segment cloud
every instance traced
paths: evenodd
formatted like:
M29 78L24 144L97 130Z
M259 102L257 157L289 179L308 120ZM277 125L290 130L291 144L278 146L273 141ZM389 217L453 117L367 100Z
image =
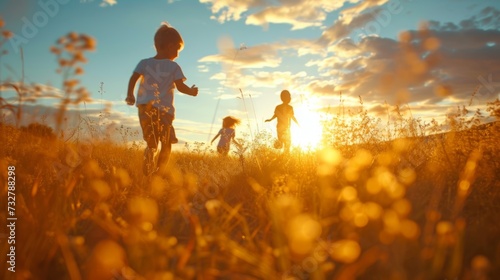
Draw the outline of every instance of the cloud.
M87 131L91 129L95 131L99 131L112 123L117 124L131 126L135 126L136 120L136 116L129 116L121 112L115 110L99 108L91 108L87 107L82 105L78 106L71 105L66 108L62 125L67 131L79 128ZM26 125L30 123L37 122L43 123L56 129L56 116L59 111L59 105L55 103L51 105L35 104L26 104L22 105L22 120L21 125ZM7 119L7 122L12 122L15 120Z
M227 100L229 100L237 98L240 95L236 92L232 93L222 93L217 96L216 99Z
M102 0L102 2L100 4L101 7L105 7L112 6L117 4L117 1L115 0Z
M293 73L289 71L271 71L273 72L265 71L254 71L249 74L242 77L244 82L244 87L260 88L291 87L296 87L297 84L300 84L300 81L307 76L307 73L304 71Z
M335 43L339 40L349 36L356 29L360 28L364 26L369 22L373 21L378 14L382 12L382 10L379 6L378 8L374 8L371 12L367 13L362 13L355 15L350 16L349 20L337 20L323 32L321 36L318 40L318 43L325 46Z
M62 126L61 126L65 139L74 140L93 140L97 141L104 140L111 140L118 143L127 144L134 141L142 145L143 144L142 134L137 115L119 111L110 107L104 111L102 108L89 108L92 106L68 106ZM31 123L40 123L56 129L55 117L59 110L56 105L26 104L22 106L22 117L21 126L26 126ZM184 119L176 118L174 124L177 136L181 143L192 139L204 140L208 133L209 123L196 122ZM10 111L2 110L3 119L6 123L15 124L15 117ZM174 148L178 149L182 149L182 145L175 145Z
M58 88L50 85L37 83L33 83L29 84L18 82L8 82L8 81L0 84L0 90L8 92L15 92L16 87L18 89L26 95L34 95L37 97L41 97L45 96L48 98L59 98L63 97L64 93Z
M236 81L225 79L225 75L221 73L216 74L210 78L212 79L219 80L221 84L227 89L234 89L235 94L231 94L221 93L218 98L223 99L227 99L237 97L239 93L236 91L240 88L246 91L251 90L252 97L256 97L262 94L265 89L280 87L287 88L298 88L304 81L307 77L307 73L305 71L301 71L294 73L287 71L252 71L246 74L241 74ZM223 89L222 92L226 92Z
M333 81L325 80L314 80L316 81L312 81L306 85L307 92L308 92L315 95L331 95L335 93L336 87L335 83Z
M122 109L126 107L123 100L113 101L99 98L88 100L84 103L74 104L68 104L65 109L63 119L60 127L64 134L65 139L77 137L81 139L110 140L125 144L134 141L142 143L142 135L135 107L128 107L128 113ZM49 85L33 83L29 84L22 84L18 82L0 84L4 100L15 106L13 111L5 109L0 112L3 121L10 124L16 124L16 111L19 101L13 86L17 87L24 93L22 98L20 126L26 126L35 122L47 125L53 129L57 129L57 116L60 111L60 103L65 94L59 88ZM177 118L174 125L180 131L177 135L181 142L192 138L192 134L202 138L208 133L207 124L192 122Z
M197 61L207 64L216 63L222 65L222 70L209 78L213 80L219 80L224 87L241 88L247 84L243 77L243 71L247 69L252 69L275 68L281 65L282 59L279 51L286 48L281 43L273 44L266 44L247 47L242 47L235 49L230 41L223 39L222 42L226 42L227 46L220 46L221 51L220 54L216 54L203 57ZM222 45L220 41L218 45Z
M246 16L245 24L267 27L270 23L279 24L288 24L292 26L292 30L321 26L323 21L326 19L327 13L340 8L349 0L332 1L328 0L247 0L240 1L223 0L200 0L200 2L209 5L213 14L212 18L222 23L233 20L237 21Z
M375 14L372 10L387 3L389 0L368 0L364 1L354 0L340 0L336 1L328 0L249 0L242 1L221 0L199 0L201 2L209 5L213 14L211 18L223 23L229 21L238 21L245 17L245 24L262 26L266 28L271 24L290 24L292 30L302 29L312 27L322 27L327 18L327 14L333 11L339 10L349 3L357 3L357 4L342 11L340 20L336 21L335 26L325 35L338 37L349 33L348 30L360 26L364 20L372 20ZM366 10L371 15L365 15ZM395 1L397 5L400 5L399 1ZM393 2L390 6L395 6Z
M328 0L320 1L316 0L292 1L287 1L281 0L279 6L274 6L270 4L266 6L261 10L248 16L245 23L251 25L255 25L267 27L269 23L284 24L288 24L292 25L292 30L296 30L311 27L317 27L321 26L328 13L343 6L344 1L332 1Z
M370 8L381 6L388 2L388 0L366 0L362 1L354 1L356 2L360 2L360 3L352 7L342 10L341 15L341 21L346 25L351 25L351 24L354 20L358 18L367 10L372 9ZM398 2L400 1L396 1L394 2Z
M321 55L323 56L327 54L327 48L324 48L326 47L319 44L318 44L316 40L304 39L292 39L285 41L284 44L287 48L297 54L299 57L307 55Z
M201 58L200 63L222 63L238 70L233 80L229 78L230 70L213 75L212 79L219 80L225 87L255 89L262 91L288 82L296 92L310 93L327 99L341 92L354 103L360 95L375 110L386 102L392 105L400 103L419 104L415 111L421 113L425 111L437 114L444 104L468 103L473 92L477 93L474 98L483 102L498 96L500 89L500 11L489 6L476 15L457 23L430 21L426 28L404 32L400 40L379 37L365 30L371 23L380 21L380 17L400 13L404 8L399 1L374 0L361 2L341 12L341 16L316 39L292 39L248 48L236 54L237 49ZM296 8L308 1L274 1L268 8L262 6L266 1L242 1L250 8L238 15L246 18L247 24L286 23L296 28L316 26L325 20L319 16L317 21L308 21L308 11L312 14L325 9L320 3L318 10L305 10L304 17L293 16L285 18L287 8L292 16ZM266 69L286 65L288 57L304 56L308 59L302 72L273 71ZM365 32L363 37L353 38L355 31ZM205 1L221 3L225 1ZM308 77L316 77L313 81Z
M441 50L450 51L454 51L461 50L459 51L480 49L485 47L489 44L491 45L496 44L496 45L500 44L499 31L497 30L469 29L464 30L460 29L455 31L441 30L431 30L439 40ZM412 31L411 34L414 37L420 36L418 31Z
M222 53L203 57L197 61L202 62L214 62L226 64L231 68L241 69L250 68L278 67L282 61L277 51L284 48L279 44L263 44L250 47L242 50L238 49L231 49Z
M381 82L386 75L385 73L393 73L397 71L398 65L397 56L401 50L397 41L391 39L375 37L367 37L356 43L349 39L344 39L334 46L330 48L331 54L324 59L318 60L312 60L306 65L311 66L316 66L322 74L323 80L312 82L311 87L315 93L323 94L333 93L332 86L337 93L341 91L348 94L356 96L360 95L372 101L380 102L389 97L392 92L383 92L381 86ZM394 81L399 78L395 74ZM324 90L321 85L327 85ZM333 82L327 83L327 81L331 81L334 76Z
M198 65L197 67L199 72L204 73L209 72L209 67L208 69L207 65Z
M209 4L213 15L211 18L216 20L222 23L233 20L236 21L240 20L243 13L247 12L249 10L265 6L267 1L263 0L243 0L239 1L225 0L200 0L200 3Z
M500 29L500 11L493 7L484 7L480 12L480 13L469 18L461 21L457 24L450 22L443 23L436 21L429 21L429 27L434 30L441 31L456 31L460 29L463 30L472 30L476 29L491 30L496 30Z
M279 24L288 24L292 26L291 30L296 30L311 27L321 27L328 13L339 9L350 3L359 3L356 5L346 9L341 12L342 20L344 24L350 24L356 16L371 8L385 4L389 0L338 0L334 1L330 0L243 0L239 1L227 0L199 0L200 3L208 5L212 13L211 19L216 20L221 23L232 21L238 21L246 17L245 23L249 25L255 25L268 27L270 23ZM117 0L102 0L99 6L104 7L112 6L117 4ZM179 0L167 0L167 4L171 4Z
M432 22L428 25L430 29L412 30L405 33L402 41L374 36L368 36L355 43L350 37L324 36L332 30L326 30L321 38L328 38L327 56L320 58L313 58L305 65L309 67L316 67L321 75L316 81L309 82L308 90L317 94L331 95L334 88L337 95L339 91L352 96L361 96L370 102L395 104L402 102L455 103L468 104L472 94L476 91L474 98L482 102L493 99L500 94L500 30L489 28L496 25L498 10L486 8L480 14L463 21L461 25L467 28L449 23ZM453 94L450 96L436 94L440 92ZM481 29L487 24L488 29Z
M429 22L429 29L411 30L405 33L408 43L404 44L397 40L367 34L357 42L350 36L358 29L364 27L383 13L390 10L389 4L383 5L388 1L373 1L368 5L360 4L342 13L343 17L335 21L333 25L325 29L319 39L295 39L261 46L263 52L246 61L235 60L234 65L247 69L246 73L239 73L238 85L226 81L225 85L235 87L267 88L286 81L295 81L294 88L300 92L309 92L326 98L337 95L340 91L356 100L360 95L365 102L397 104L401 102L430 104L425 106L419 105L422 112L433 109L436 114L440 109L440 103L468 103L473 92L477 90L475 98L483 102L497 96L500 91L500 50L499 11L493 8L485 8L479 14L455 24L451 23ZM249 70L269 67L273 68L285 63L289 50L301 56L310 55L311 59L305 64L307 73L316 70L321 75L314 80L308 80L304 77L281 71L247 71ZM204 60L213 62L220 61L228 62L233 56L218 56ZM438 88L449 89L452 96L438 95ZM225 76L219 73L211 78L222 80ZM392 11L401 11L402 7L392 7Z

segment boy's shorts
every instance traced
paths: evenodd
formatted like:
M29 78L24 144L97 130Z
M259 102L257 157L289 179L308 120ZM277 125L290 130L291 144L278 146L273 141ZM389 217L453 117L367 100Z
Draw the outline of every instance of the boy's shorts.
M156 149L160 140L163 143L170 143L172 136L175 137L175 132L172 126L172 124L174 117L165 111L153 106L150 104L138 104L138 111L139 119L143 134L143 138L147 143L148 147L151 148Z
M286 146L290 146L291 142L291 138L290 129L288 128L284 128L278 127L277 130L277 137L279 142ZM280 147L281 149L281 146Z

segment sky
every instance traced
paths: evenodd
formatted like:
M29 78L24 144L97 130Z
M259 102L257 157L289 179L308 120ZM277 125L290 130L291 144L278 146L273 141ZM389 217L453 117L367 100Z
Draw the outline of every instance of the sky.
M200 89L197 98L177 92L175 97L176 115L174 126L181 143L208 142L221 126L223 117L230 115L240 118L243 122L237 129L237 135L251 140L260 132L275 133L275 122L263 122L273 115L275 106L280 104L279 94L284 89L290 90L299 126L292 126L295 135L312 135L318 132L318 121L329 114L337 113L341 102L348 109L357 110L362 99L364 108L376 117L389 118L387 106L399 105L410 109L413 116L425 119L442 118L460 106L469 104L472 94L476 92L471 107L482 105L500 96L500 5L499 1L445 0L336 0L150 0L146 1L104 0L0 0L0 16L5 24L2 30L10 30L14 35L0 47L4 51L0 59L0 81L40 85L42 92L35 102L25 104L23 122L38 121L54 126L54 116L59 100L50 93L59 92L64 78L56 72L58 65L55 55L49 51L59 38L71 32L90 35L96 42L95 51L84 54L88 62L82 65L84 74L77 77L93 98L67 111L68 119L76 120L80 116L97 123L116 138L119 130L140 131L136 108L125 105L128 80L138 62L142 59L154 56L153 35L162 22L166 22L178 30L184 41L184 48L175 61L181 66L188 86L195 85ZM13 92L4 88L1 95L14 105ZM140 134L125 137L127 141L141 139Z

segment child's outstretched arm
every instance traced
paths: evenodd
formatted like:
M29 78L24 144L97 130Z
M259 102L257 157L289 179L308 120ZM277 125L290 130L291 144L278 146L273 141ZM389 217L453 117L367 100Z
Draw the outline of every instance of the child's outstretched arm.
M239 148L243 147L242 146L241 143L238 142L235 138L234 136L232 139L232 142Z
M269 122L273 120L277 117L275 113L272 117L273 118L267 119L266 118L265 122Z
M211 145L221 134L220 130L219 132L211 141Z
M130 78L128 86L127 96L125 100L127 104L131 106L135 104L135 102L134 89L137 81L141 76L141 74L134 72Z
M294 111L292 106L291 108L291 118L300 128L300 125L295 117Z
M193 96L197 96L198 94L198 88L193 85L192 87L188 87L183 81L184 80L180 79L175 81L174 82L178 90L182 93Z

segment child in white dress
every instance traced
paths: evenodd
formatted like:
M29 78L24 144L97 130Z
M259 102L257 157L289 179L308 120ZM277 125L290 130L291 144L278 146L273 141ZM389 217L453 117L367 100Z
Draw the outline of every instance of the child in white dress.
M220 138L217 146L217 150L219 154L227 156L230 149L230 144L232 140L237 146L241 146L235 139L235 126L239 124L241 120L230 116L228 116L223 119L223 126L218 133L212 140L211 143L213 143L219 136Z

